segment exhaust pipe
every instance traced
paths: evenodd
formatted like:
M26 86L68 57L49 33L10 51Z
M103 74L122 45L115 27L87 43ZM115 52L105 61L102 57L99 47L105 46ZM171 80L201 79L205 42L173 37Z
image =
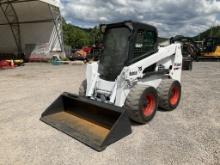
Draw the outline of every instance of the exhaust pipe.
M65 133L83 143L98 151L102 151L109 145L130 134L131 132L131 127L128 115L124 109L116 106L94 101L93 100L68 93L64 92L54 103L51 104L41 116L40 120L53 127Z

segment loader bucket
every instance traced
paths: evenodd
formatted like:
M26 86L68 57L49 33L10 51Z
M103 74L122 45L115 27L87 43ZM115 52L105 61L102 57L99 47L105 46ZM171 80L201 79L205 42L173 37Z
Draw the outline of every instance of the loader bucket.
M130 134L131 132L131 127L129 119L124 109L122 108L107 104L98 102L93 100L68 93L63 93L55 102L50 105L42 115L40 120L78 140L98 151L102 151L109 145Z

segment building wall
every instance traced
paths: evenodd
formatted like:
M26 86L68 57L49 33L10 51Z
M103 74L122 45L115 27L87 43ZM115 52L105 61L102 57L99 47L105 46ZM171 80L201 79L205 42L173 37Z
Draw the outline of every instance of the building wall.
M17 3L13 3L13 6L17 14L20 23L20 32L22 48L22 51L25 52L25 48L26 44L40 44L49 43L51 44L49 45L54 45L56 46L50 46L51 50L55 50L60 51L61 49L58 38L55 28L54 22L52 20L51 12L50 12L48 4L40 1L29 1L31 2ZM6 24L7 22L3 13L1 9L0 13L0 54L5 53L9 53L13 54L17 52L17 47L14 39L9 25L1 25L2 24ZM44 21L46 22L33 23L29 23L33 21ZM49 0L48 3L53 3L53 0ZM56 18L57 14L58 13L53 12L53 13ZM59 29L59 34L61 34L62 29Z

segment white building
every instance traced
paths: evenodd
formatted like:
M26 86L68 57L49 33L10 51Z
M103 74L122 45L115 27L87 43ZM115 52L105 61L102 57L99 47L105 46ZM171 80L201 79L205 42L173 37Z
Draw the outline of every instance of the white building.
M0 3L0 58L4 56L9 56L11 55L16 56L24 54L28 56L32 55L37 57L39 54L43 56L47 56L51 52L56 51L63 52L62 22L62 18L60 14L59 5L58 0L1 0Z

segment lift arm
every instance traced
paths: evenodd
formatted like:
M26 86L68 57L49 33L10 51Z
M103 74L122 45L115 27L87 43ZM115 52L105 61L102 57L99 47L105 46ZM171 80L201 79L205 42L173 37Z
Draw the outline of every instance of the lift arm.
M182 58L181 45L182 44L175 43L177 44L173 44L166 47L160 48L158 52L150 56L131 65L127 67L125 67L123 71L125 72L125 79L129 81L133 81L140 78L140 79L144 77L145 75L145 73L143 73L144 69L145 69L155 64L159 64L164 65L164 69L169 71L169 74L172 78L177 80L180 81L181 77Z

